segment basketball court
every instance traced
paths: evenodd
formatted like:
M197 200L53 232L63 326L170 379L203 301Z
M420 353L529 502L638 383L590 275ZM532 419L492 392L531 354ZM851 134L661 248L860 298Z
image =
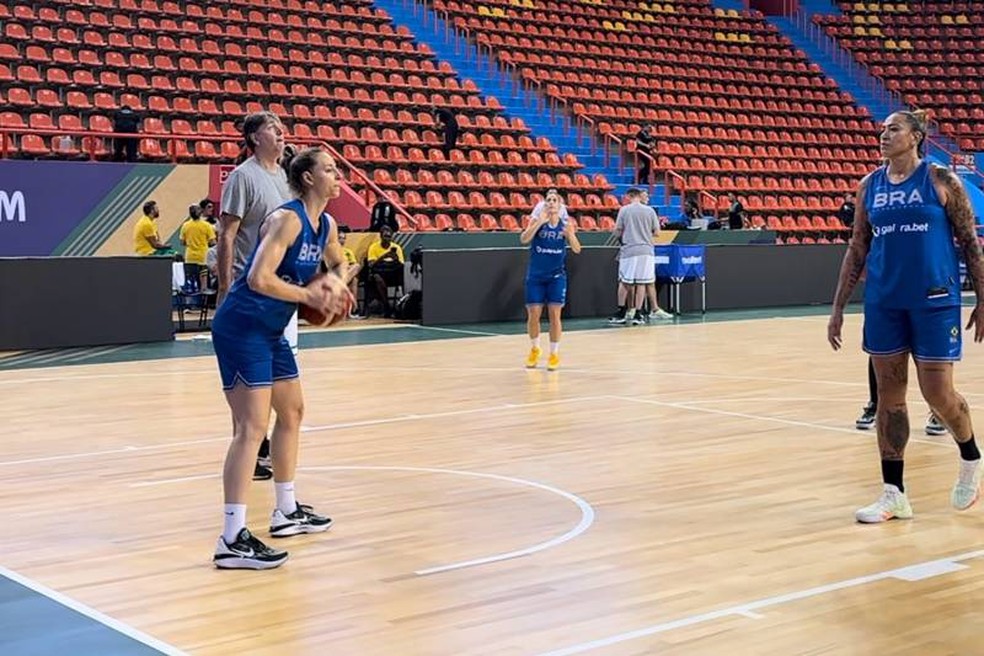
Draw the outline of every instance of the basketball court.
M921 431L927 412L910 377L912 435L905 476L916 519L873 526L856 525L852 513L881 493L875 434L852 427L867 397L866 360L860 349L860 314L847 315L844 351L834 354L826 343L826 307L784 311L722 312L642 327L612 328L597 320L572 322L561 349L562 370L522 369L528 345L521 325L346 327L303 334L300 360L306 405L297 497L334 517L332 531L271 542L291 552L286 566L267 572L215 570L210 559L221 524L221 468L231 424L208 341L7 355L0 362L5 447L0 457L0 497L7 512L0 562L0 652L15 654L102 654L562 655L723 654L964 654L980 652L984 610L984 507L960 513L948 505L958 454L950 437L929 438ZM980 422L984 399L984 347L965 340L965 358L955 377ZM271 482L253 482L248 525L264 540L274 496Z

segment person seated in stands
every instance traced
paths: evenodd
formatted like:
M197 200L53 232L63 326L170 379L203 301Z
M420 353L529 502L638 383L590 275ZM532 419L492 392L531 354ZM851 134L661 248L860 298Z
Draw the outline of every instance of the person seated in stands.
M156 220L159 216L159 210L155 201L146 201L143 206L143 216L136 224L133 232L134 244L134 252L140 256L163 255L173 254L171 250L167 244L161 241L158 231Z
M380 239L372 244L368 249L367 260L368 265L367 270L368 274L366 288L367 295L373 290L383 308L384 316L392 317L392 308L389 303L387 291L389 287L402 287L405 261L404 254L400 245L393 242L393 230L385 225L380 231ZM366 303L368 309L369 299Z
M358 304L358 286L359 276L362 266L351 249L345 246L347 237L349 230L347 226L340 226L338 231L339 239L345 259L348 265L346 278L349 290ZM356 304L353 308L350 314L350 318L358 319L362 317Z

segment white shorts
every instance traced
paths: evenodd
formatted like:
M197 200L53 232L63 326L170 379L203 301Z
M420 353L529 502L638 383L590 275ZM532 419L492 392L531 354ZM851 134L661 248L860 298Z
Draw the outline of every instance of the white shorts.
M619 281L626 284L647 284L655 282L655 267L656 263L654 254L644 254L644 255L621 257L619 260Z
M297 356L299 351L298 344L299 333L298 322L298 312L295 311L285 329L283 334L294 356Z

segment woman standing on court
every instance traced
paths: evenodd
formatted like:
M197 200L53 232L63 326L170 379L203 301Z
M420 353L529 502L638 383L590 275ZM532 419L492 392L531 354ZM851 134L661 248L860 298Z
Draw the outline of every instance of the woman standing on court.
M581 252L581 245L576 235L574 223L561 217L562 200L558 192L551 188L545 197L543 210L538 216L534 213L526 229L521 233L520 240L522 244L530 244L530 254L525 284L525 297L528 333L531 341L531 349L526 362L526 368L536 368L541 354L539 343L541 318L543 306L547 306L549 320L550 352L547 365L548 370L555 370L560 366L559 345L562 332L561 313L566 300L567 278L565 266L566 251L568 244L574 253Z
M222 188L221 207L217 244L218 302L220 306L232 283L242 275L246 262L258 243L260 225L264 218L291 198L286 172L280 165L285 150L284 127L277 116L269 112L257 112L246 117L243 123L244 159L230 174ZM270 441L264 437L254 469L254 480L266 480L273 477L270 459ZM285 330L285 336L296 356L298 340L298 321L295 313Z
M864 306L863 348L871 357L877 379L878 397L876 422L884 490L878 501L855 512L858 522L872 523L913 517L903 481L904 456L910 430L906 399L909 356L914 360L920 389L931 410L942 420L958 444L960 456L959 473L951 494L952 505L960 511L971 507L979 496L981 461L966 400L953 387L953 363L961 358L961 302L958 260L954 239L962 252L977 295L977 305L971 313L966 329L974 329L974 342L984 340L984 268L972 208L959 178L949 170L929 164L921 155L927 132L925 112L902 111L890 115L883 124L880 149L887 163L864 178L858 187L852 240L843 261L828 327L828 340L835 351L842 346L843 309L867 264Z
M325 531L332 521L296 501L294 489L299 434L303 413L303 399L295 357L282 332L301 302L330 315L347 316L353 300L342 278L346 267L335 222L323 211L328 201L339 196L341 177L331 156L313 147L298 154L290 165L289 183L298 198L282 205L261 223L258 244L213 318L213 341L226 398L234 418L234 436L226 457L223 476L225 502L224 525L213 559L218 568L269 569L284 563L288 553L269 548L246 529L246 501L257 451L267 429L271 408L276 411L272 450L277 505L272 514L270 532L273 538ZM340 273L315 278L323 259Z

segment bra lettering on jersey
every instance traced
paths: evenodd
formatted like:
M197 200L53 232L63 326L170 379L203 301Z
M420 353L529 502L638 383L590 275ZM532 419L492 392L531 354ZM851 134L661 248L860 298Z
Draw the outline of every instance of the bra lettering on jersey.
M904 207L925 204L918 188L911 191L908 195L904 191L878 192L874 193L873 206L874 209L879 209L885 207Z
M306 242L302 244L297 257L297 262L314 262L320 260L322 256L322 249L316 244L310 244Z

